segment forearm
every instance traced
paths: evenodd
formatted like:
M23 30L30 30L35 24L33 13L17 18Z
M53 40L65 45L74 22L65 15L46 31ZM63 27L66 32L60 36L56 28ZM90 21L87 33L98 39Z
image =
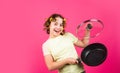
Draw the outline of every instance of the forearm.
M65 65L66 63L67 65L67 61L65 60L61 60L63 61L53 62L49 63L48 68L50 70L54 70L59 69Z
M82 41L86 47L89 43L90 37L90 30L86 30L85 34L82 40Z
M54 70L62 68L64 65L69 64L76 64L77 62L78 61L74 58L67 58L63 60L59 61L54 61L54 60L52 56L53 55L46 55L45 57L45 61L47 66L49 70Z

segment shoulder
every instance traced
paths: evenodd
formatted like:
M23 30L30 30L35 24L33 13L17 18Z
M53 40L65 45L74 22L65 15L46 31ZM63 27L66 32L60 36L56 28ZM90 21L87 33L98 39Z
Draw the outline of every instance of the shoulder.
M67 32L63 35L69 37L73 37L75 35L71 34L73 33Z
M49 39L45 41L42 45L43 48L48 46L49 44Z
M64 34L66 35L65 36L68 38L74 43L78 41L78 38L73 34L69 32L68 32Z
M74 35L72 33L68 32L67 32L63 35L67 36Z

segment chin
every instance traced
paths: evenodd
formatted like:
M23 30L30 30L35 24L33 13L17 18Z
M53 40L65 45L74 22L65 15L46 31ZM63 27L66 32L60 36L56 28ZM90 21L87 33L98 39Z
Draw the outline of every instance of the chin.
M54 36L58 36L62 34L59 33L55 33Z

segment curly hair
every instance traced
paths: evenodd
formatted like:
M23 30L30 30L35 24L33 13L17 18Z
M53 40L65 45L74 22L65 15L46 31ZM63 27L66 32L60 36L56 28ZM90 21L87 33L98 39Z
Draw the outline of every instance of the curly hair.
M65 27L66 21L64 17L62 15L58 14L53 14L45 21L44 26L44 31L45 29L48 35L50 32L50 27L49 29L50 24L52 21L56 21L56 17L59 17L63 19L63 28ZM65 32L64 28L63 31L61 34L62 36Z

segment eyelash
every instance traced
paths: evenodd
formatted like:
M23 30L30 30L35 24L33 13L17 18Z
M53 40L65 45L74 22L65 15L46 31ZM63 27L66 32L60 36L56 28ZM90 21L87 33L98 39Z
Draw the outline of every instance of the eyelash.
M60 26L63 26L63 24L60 24Z
M60 24L60 26L63 26L63 24ZM55 25L58 25L56 22Z

